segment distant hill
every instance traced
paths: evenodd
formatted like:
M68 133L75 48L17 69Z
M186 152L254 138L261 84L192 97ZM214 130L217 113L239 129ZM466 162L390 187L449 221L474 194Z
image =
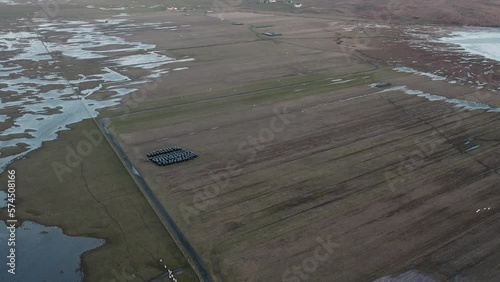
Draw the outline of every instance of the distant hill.
M338 9L362 16L372 18L385 19L389 18L395 20L428 23L462 25L496 26L500 26L500 1L492 0L308 0L307 2L319 12L323 9L327 11L334 9Z

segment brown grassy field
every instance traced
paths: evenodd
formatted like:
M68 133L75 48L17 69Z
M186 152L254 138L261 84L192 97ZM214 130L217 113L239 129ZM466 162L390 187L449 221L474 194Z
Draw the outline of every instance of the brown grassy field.
M65 164L69 154L83 140L89 140L85 132L99 132L93 121L86 121L61 134L59 140L47 143L41 150L31 154L29 158L17 161L11 168L16 169L19 175L18 206L18 218L37 222L49 226L60 226L66 234L74 236L87 236L105 239L106 243L103 247L86 253L83 257L82 265L86 281L113 281L113 279L134 279L130 281L141 281L153 278L163 273L157 261L161 258L172 268L183 267L187 272L176 277L190 281L194 281L196 277L185 259L158 219L109 145L103 142L93 147L92 153L74 167L59 180L53 169L53 163ZM2 175L1 181L6 181L6 175ZM2 217L6 215L2 209Z
M125 119L112 118L113 131L128 155L208 265L216 281L369 281L415 268L431 274L438 280L477 281L497 281L498 241L494 236L498 223L496 210L498 173L498 114L477 110L467 111L441 101L432 101L396 90L384 92L368 84L381 81L450 98L464 99L485 98L472 89L415 75L398 73L386 67L375 68L336 42L336 33L341 31L324 20L241 13L222 14L226 20L252 25L274 25L267 30L284 33L282 37L256 41L262 37L246 31L232 38L242 42L237 48L191 47L191 41L173 51L180 55L189 55L199 58L179 80L171 81L172 89L161 94L152 93L153 103L145 103ZM157 167L144 157L148 151L174 145L196 151L201 156L193 161L167 167ZM331 249L324 261L311 261L318 247L330 239ZM207 29L208 34L225 25L228 33L243 27L227 25L224 20ZM488 100L480 100L496 107L500 105L498 100L490 95ZM468 139L482 147L468 153ZM201 69L211 72L205 76L197 71ZM227 69L226 62L231 62L232 69Z
M133 163L205 262L215 281L367 281L416 269L429 274L439 281L499 281L498 199L499 145L498 113L460 108L449 102L411 95L397 88L386 92L369 84L384 81L413 90L419 90L443 97L481 102L496 108L500 107L500 99L489 92L395 71L387 63L392 60L429 71L437 68L426 63L443 59L438 56L423 60L428 53L419 52L406 59L407 43L398 45L402 31L401 22L429 22L440 14L439 23L456 23L456 12L469 4L458 3L448 9L445 1L433 2L437 9L414 9L415 2L398 5L394 21L383 21L386 2L304 1L307 7L301 12L289 8L264 6L248 0L239 6L217 10L212 1L151 1L148 5L161 5L155 8L137 6L115 11L84 8L88 5L104 5L96 0L61 5L58 18L77 20L102 19L124 12L137 22L174 22L185 27L175 32L145 29L126 35L128 40L151 43L175 58L191 57L196 59L186 64L189 69L171 72L151 85L138 103L133 94L126 97L121 105L101 111L99 118L111 117L109 127ZM161 256L172 268L183 267L185 272L176 276L180 281L198 281L195 274L110 147L104 142L60 183L47 162L65 161L67 151L61 149L83 141L82 130L97 129L93 121L85 121L60 134L60 138L13 164L25 175L18 185L31 188L19 191L20 218L62 227L67 234L107 239L107 245L82 256L86 281L112 281L122 270L135 276L132 281L149 281L163 272L157 262ZM148 151L175 145L194 151L200 155L193 161L166 167L156 167L144 156ZM73 77L92 68L92 64L65 58L59 62L62 72ZM2 11L6 19L29 16L40 8L12 6ZM196 9L182 12L165 12L164 8L175 3ZM385 32L365 24L390 24L398 27ZM106 1L107 8L123 7L131 1ZM459 23L473 23L473 13L469 12ZM263 32L279 32L282 36L266 37ZM134 79L142 74L131 71L125 73ZM484 24L493 24L489 17L484 17ZM479 5L484 10L493 6Z
M291 9L291 11L307 16L326 17L335 17L358 18L374 20L388 20L405 23L460 25L499 26L500 22L497 16L499 12L500 6L493 1L483 0L461 0L457 1L445 0L439 0L435 1L427 0L357 0L302 0L303 7L299 9ZM272 6L278 6L274 4L256 4L257 1L248 0L242 2L241 6L264 11L275 10Z

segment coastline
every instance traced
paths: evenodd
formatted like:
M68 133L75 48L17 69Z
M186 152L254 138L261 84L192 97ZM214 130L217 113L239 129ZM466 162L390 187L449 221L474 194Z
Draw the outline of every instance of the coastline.
M183 256L129 175L108 144L104 142L95 147L94 152L82 160L83 167L77 167L59 183L57 177L45 159L53 161L63 161L66 156L61 148L71 148L73 142L82 138L81 130L96 128L93 120L87 119L81 122L70 125L71 130L60 132L57 140L45 142L41 148L30 153L23 159L16 161L8 167L17 169L18 175L17 216L20 220L33 222L46 226L55 226L62 229L63 235L104 239L105 243L100 247L86 251L80 255L80 267L83 272L83 281L108 281L119 275L134 275L152 278L162 274L161 267L153 265L160 257L172 268L182 267L185 271L180 277L187 281L195 281L196 276ZM89 180L88 191L81 190L81 185L68 185L85 169L93 162L99 163L98 168L91 174L95 180L104 174L121 184L117 187L105 181L106 185L101 185ZM98 187L105 196L102 201L106 201L106 208L94 200L89 192ZM138 211L135 215L129 211L121 211L124 205L131 206ZM5 174L1 174L0 181L5 182ZM5 218L5 210L1 210L0 217ZM107 162L98 162L104 158ZM46 180L41 182L40 176Z

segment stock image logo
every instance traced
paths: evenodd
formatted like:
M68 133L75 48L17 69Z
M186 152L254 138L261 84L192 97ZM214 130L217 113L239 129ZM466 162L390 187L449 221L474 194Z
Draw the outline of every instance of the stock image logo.
M237 9L238 8L242 6L244 0L214 0L212 6L213 4L213 10L217 17L222 20L225 20L224 15L224 13L227 13L236 11Z

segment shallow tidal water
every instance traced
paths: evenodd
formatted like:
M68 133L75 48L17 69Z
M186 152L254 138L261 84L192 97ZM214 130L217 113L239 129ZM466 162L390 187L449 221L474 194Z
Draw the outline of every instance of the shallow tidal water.
M4 139L0 141L0 148L14 148L21 144L25 146L24 151L9 155L0 155L0 172L4 170L8 164L32 151L41 147L43 142L57 139L58 132L68 129L69 125L97 116L100 109L118 105L123 97L141 89L141 85L156 82L175 68L188 69L184 64L195 59L187 57L176 59L168 56L155 45L125 39L126 35L145 28L167 32L181 28L171 23L142 23L124 18L107 20L81 21L49 20L42 18L36 18L32 20L38 31L0 31L0 51L3 56L0 60L0 123L10 126L0 133ZM73 59L85 65L92 64L93 68L85 68L80 70L78 75L66 75L51 54ZM144 74L133 80L127 76L130 70L140 71ZM18 115L8 116L2 113L14 110ZM106 95L98 97L101 93Z
M33 222L26 221L21 226L16 229L16 275L8 274L7 257L10 248L7 244L9 233L4 222L0 223L0 259L0 281L19 282L66 281L78 282L82 280L83 274L80 270L80 255L84 252L88 250L94 249L104 244L104 240L84 237L74 237L65 235L59 227L46 227Z
M27 221L20 226L16 228L16 235L15 246L16 250L15 257L15 275L8 273L9 268L7 256L11 247L8 243L10 233L5 222L0 220L0 281L18 282L67 281L77 282L82 281L83 275L80 269L80 256L86 251L94 249L103 245L105 241L101 239L69 236L64 234L61 228L55 227L47 227L33 222ZM7 193L0 190L0 208L5 208L7 205Z
M0 52L3 56L0 60L0 111L7 112L16 110L16 115L0 114L0 124L8 126L0 134L4 139L0 141L0 148L15 147L25 143L26 150L12 155L0 155L0 172L4 171L9 164L42 146L43 142L57 139L59 131L68 130L69 125L98 116L98 110L119 104L123 97L141 89L141 85L154 82L171 71L185 70L190 68L183 64L195 60L188 57L177 59L169 57L155 45L127 40L127 35L144 27L164 32L175 31L182 28L166 22L156 23L141 23L122 18L118 19L87 21L62 21L33 18L37 31L22 31L22 21L19 26L21 30L0 31ZM6 255L10 247L6 244L9 234L5 222L0 222L0 282L82 281L83 274L80 270L81 256L84 252L94 249L103 245L105 241L101 239L64 235L61 228L43 226L33 222L26 221L16 229L16 275L9 274ZM65 76L55 59L51 56L54 52L85 64L91 63L93 68L74 76ZM127 73L131 70L140 71L143 75L132 80ZM6 206L6 194L0 190L0 209ZM14 4L11 0L0 0L0 6L5 3ZM46 36L43 43L39 35ZM95 97L100 94L109 94L103 97Z

